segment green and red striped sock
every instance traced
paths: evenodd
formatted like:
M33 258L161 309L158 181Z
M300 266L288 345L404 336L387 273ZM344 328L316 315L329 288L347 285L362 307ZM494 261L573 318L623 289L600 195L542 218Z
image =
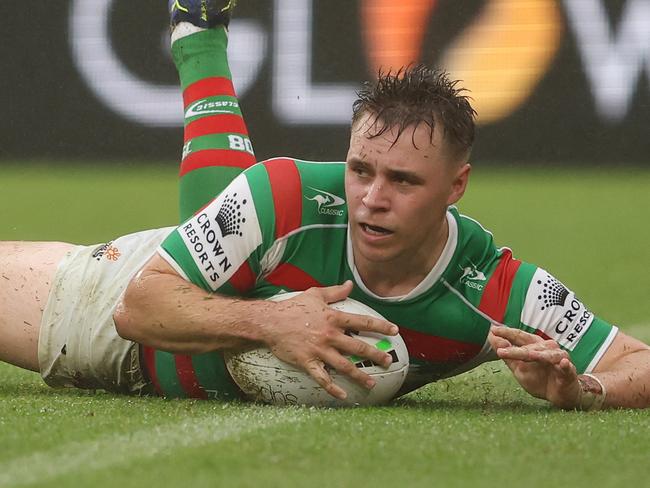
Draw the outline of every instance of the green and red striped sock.
M185 112L185 122L183 155L180 167L180 216L182 221L188 218L219 194L239 173L256 162L248 133L233 86L227 58L227 32L220 27L195 33L177 40L172 44L172 53L180 76Z
M172 46L172 53L180 76L185 112L185 121L183 155L180 166L180 217L183 222L212 200L242 171L256 162L246 125L242 116L232 83L227 58L227 32L220 27L193 33L175 40ZM220 353L214 352L192 356L178 355L143 347L144 361L150 378L158 395L172 397L213 398L237 398L239 393L226 370Z

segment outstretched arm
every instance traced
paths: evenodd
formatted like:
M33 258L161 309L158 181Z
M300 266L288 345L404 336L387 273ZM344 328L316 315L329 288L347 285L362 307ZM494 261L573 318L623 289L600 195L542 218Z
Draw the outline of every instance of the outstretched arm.
M281 302L232 298L210 293L184 280L166 261L156 254L129 284L114 315L117 330L122 337L152 347L174 353L195 354L216 350L248 348L263 344L270 348L278 358L302 368L332 395L338 398L345 398L345 392L333 383L325 368L328 365L368 388L374 386L373 380L354 366L343 354L357 355L387 366L392 361L389 355L345 334L345 330L371 331L389 335L397 334L397 326L383 320L333 310L326 304L345 299L353 288L351 282L325 288L313 288L291 299Z
M635 408L645 408L650 406L650 347L635 339L619 331L611 344L590 375L579 375L568 354L554 340L545 340L538 336L516 329L493 326L488 337L489 342L498 355L508 366L524 389L534 396L548 400L557 407L568 409L595 409L604 407Z

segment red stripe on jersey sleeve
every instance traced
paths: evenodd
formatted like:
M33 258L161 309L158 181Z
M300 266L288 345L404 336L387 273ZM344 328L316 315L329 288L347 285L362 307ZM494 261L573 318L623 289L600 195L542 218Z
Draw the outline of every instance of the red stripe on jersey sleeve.
M300 175L294 161L290 159L274 159L264 163L269 177L273 198L275 210L275 239L280 238L300 227L302 220L302 196Z
M201 388L200 388L198 379L192 363L191 356L185 355L174 355L177 375L181 386L187 395L189 397L194 398L207 399L207 393Z
M184 143L192 139L198 137L211 134L232 133L248 135L247 128L243 119L241 116L232 114L222 114L218 115L207 116L190 122L185 128L184 133Z
M185 109L192 103L200 99L215 96L235 96L235 91L231 80L224 77L210 77L198 81L188 86L183 93L183 98Z
M141 350L144 357L144 365L146 369L145 373L153 385L156 392L159 396L164 396L158 380L156 370L155 349L143 345Z
M236 289L238 293L243 294L252 289L256 281L256 277L247 261L245 261L233 275L229 280L229 283Z
M479 310L498 322L502 322L504 318L514 278L518 269L522 262L512 258L512 254L510 250L504 250L503 254L496 268L485 287L479 306Z
M322 285L311 276L301 269L296 266L289 263L283 263L277 267L274 271L267 276L265 280L275 286L283 288L288 288L295 291L303 291L312 287L322 287Z
M181 177L190 172L205 167L211 167L215 166L228 167L237 167L245 169L256 163L255 157L251 154L246 152L221 149L210 149L198 151L187 156L181 163L179 176Z
M458 341L451 339L426 334L413 330L402 327L400 327L400 334L404 340L408 350L410 359L422 360L435 363L438 362L456 362L460 363L465 362L477 355L481 351L482 345Z

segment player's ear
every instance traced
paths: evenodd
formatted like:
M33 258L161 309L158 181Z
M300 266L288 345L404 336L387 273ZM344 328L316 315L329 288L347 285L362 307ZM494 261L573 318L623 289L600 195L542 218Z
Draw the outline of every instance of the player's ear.
M457 166L453 175L452 178L451 190L447 201L447 205L452 205L458 202L464 194L466 189L471 171L471 165L468 161Z

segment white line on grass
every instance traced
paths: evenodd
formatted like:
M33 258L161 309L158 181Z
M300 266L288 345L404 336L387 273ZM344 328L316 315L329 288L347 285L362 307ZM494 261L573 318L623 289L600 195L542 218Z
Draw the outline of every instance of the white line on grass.
M85 472L102 469L134 461L172 453L176 448L203 446L213 444L258 430L272 427L282 424L304 421L310 417L308 410L244 409L240 410L233 406L231 412L226 413L221 411L184 420L178 423L168 423L149 429L140 430L128 433L107 435L89 441L75 441L62 444L53 449L36 452L0 463L0 487L42 483L47 480L74 472Z

